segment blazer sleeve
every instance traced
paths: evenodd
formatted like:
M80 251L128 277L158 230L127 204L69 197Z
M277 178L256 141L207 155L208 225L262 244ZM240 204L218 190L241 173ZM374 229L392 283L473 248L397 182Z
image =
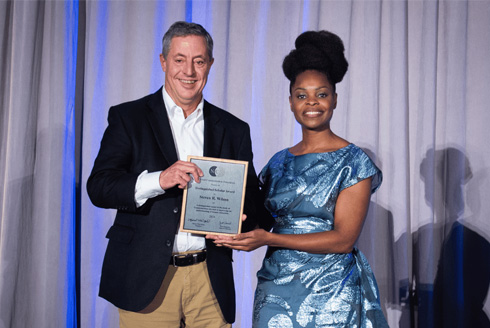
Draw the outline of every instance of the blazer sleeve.
M246 232L255 229L261 216L265 210L263 203L259 193L259 185L255 169L253 163L253 158L252 145L250 135L250 129L247 123L245 125L245 129L240 143L238 156L240 160L245 160L249 162L248 168L244 212L247 216L247 218L242 225L242 232Z
M104 208L111 208L123 211L136 211L136 204L134 199L135 185L139 173L130 171L132 160L132 142L128 131L129 127L125 122L122 115L115 106L110 108L108 116L108 126L105 131L102 139L99 152L95 160L92 171L87 181L87 191L92 203L96 206Z

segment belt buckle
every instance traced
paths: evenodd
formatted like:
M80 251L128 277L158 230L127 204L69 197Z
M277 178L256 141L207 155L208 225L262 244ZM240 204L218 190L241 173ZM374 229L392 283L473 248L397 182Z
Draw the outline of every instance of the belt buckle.
M186 264L181 266L185 266L192 265L198 263L198 256L202 253L192 253L190 254L184 254L180 255L176 254L177 255L172 255L172 264L174 267L178 267L180 266L176 264L176 259L187 259L192 258L192 263Z
M180 255L172 255L172 263L174 267L178 267L178 265L176 263L176 259L179 258L185 258L185 254L184 256Z

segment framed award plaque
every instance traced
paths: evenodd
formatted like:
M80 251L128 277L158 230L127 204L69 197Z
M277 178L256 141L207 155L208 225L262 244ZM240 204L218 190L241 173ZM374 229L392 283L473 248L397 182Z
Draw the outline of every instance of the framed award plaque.
M211 234L234 235L241 232L241 227L248 167L248 161L231 160L207 157L188 156L188 161L194 163L203 171L204 175L200 179L200 183L196 183L193 179L189 182L184 190L181 218L181 231L199 234Z

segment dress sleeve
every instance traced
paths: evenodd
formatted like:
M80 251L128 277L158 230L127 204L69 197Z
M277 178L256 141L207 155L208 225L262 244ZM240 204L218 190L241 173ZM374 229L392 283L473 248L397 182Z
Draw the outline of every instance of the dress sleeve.
M279 162L282 163L282 159L284 156L285 149L273 155L268 162L262 169L258 176L260 189L261 188L262 189L266 187L268 183L269 178L270 180L271 170L273 172L277 171L277 167L280 166Z
M378 189L381 184L382 180L382 174L381 170L377 167L367 154L363 152L359 147L358 151L352 154L353 155L346 164L344 168L345 175L341 182L340 191L351 186L352 186L365 179L372 177L371 193L373 193Z
M265 184L267 172L268 167L268 163L261 171L258 176L259 184L260 188L263 188Z

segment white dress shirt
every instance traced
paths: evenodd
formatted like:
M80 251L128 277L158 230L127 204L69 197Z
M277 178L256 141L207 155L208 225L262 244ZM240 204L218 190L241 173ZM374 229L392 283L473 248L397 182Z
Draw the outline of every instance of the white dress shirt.
M187 155L203 156L204 130L204 124L203 109L204 101L202 98L194 112L185 119L183 109L175 104L163 86L162 91L163 97L179 160L187 161ZM142 206L148 199L166 193L161 187L159 181L160 171L148 173L146 169L138 177L135 189L135 200L138 207ZM205 239L203 236L177 231L173 249L174 254L189 251L201 250L205 248Z

